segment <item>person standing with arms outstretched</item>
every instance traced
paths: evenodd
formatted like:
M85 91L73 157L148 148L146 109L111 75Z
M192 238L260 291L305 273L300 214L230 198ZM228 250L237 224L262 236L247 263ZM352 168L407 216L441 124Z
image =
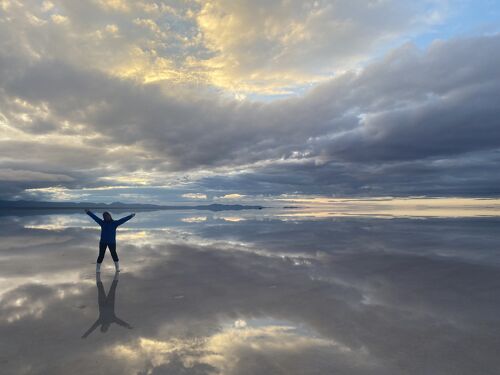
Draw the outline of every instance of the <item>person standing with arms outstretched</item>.
M117 220L113 220L109 212L103 212L103 219L100 218L86 208L85 212L97 222L101 227L101 233L99 245L99 253L96 265L96 273L100 273L100 268L105 254L106 248L109 248L112 257L115 264L116 272L120 272L119 263L119 259L116 252L116 231L117 227L134 217L135 213Z

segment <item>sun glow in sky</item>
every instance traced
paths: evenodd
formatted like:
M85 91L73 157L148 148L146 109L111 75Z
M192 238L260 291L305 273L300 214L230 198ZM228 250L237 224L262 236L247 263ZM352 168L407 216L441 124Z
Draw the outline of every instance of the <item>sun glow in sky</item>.
M193 0L135 1L122 0L38 1L0 0L0 199L27 199L169 203L178 201L211 202L265 201L285 196L312 199L335 197L498 197L500 193L500 110L496 99L500 96L500 6L497 0L457 1L286 0L274 1Z

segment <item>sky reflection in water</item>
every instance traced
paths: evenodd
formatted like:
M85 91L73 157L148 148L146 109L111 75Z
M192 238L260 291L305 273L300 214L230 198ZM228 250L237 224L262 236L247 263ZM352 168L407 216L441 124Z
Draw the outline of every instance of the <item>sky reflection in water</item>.
M83 214L0 217L2 231L0 242L0 366L2 374L207 374L496 374L500 364L500 253L499 218L415 218L331 217L323 218L270 216L266 213L213 213L191 211L141 213L118 232L118 252L124 269L117 283L109 252L104 261L101 286L94 273L99 229ZM110 324L103 333L98 325L85 339L81 339L98 318L112 313L125 325ZM107 291L114 287L114 309L97 299L99 286Z

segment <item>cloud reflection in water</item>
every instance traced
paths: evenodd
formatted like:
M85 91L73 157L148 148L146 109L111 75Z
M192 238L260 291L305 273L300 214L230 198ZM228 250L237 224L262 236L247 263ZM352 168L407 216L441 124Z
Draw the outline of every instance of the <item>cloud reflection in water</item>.
M99 313L96 302L93 266L97 252L98 232L80 226L78 215L3 217L0 254L1 295L0 306L0 364L8 374L37 373L64 374L70 370L82 374L92 374L104 370L111 374L326 374L428 374L493 374L500 365L497 354L500 347L500 291L498 218L431 219L325 218L314 221L297 218L286 221L270 218L247 218L243 221L229 221L208 215L206 220L181 220L193 214L141 213L130 229L118 235L118 249L125 271L121 277L118 312L135 326L133 330L111 329L104 335L92 334L84 340L79 339ZM112 283L111 261L108 268L103 268L103 284Z

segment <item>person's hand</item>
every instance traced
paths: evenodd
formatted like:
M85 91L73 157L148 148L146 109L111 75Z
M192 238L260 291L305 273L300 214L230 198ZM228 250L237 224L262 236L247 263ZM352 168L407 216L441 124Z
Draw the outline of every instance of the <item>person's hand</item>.
M137 214L133 213L131 215L132 217L136 217L134 216Z
M83 210L86 212L84 213L88 213L91 211L88 209Z

